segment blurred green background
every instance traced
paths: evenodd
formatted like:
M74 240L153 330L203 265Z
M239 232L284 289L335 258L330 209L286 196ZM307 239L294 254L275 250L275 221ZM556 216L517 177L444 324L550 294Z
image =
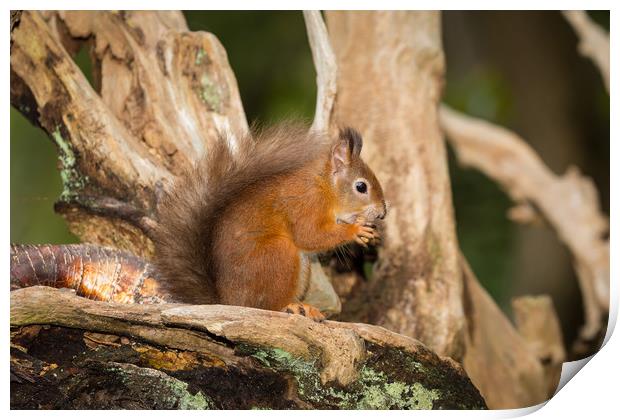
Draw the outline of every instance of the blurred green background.
M564 173L572 163L596 182L604 211L609 215L609 97L593 64L578 54L576 36L558 12L532 11L504 12L467 12L449 11L442 14L444 44L447 63L447 80L444 99L446 103L471 115L482 117L512 129L524 137L555 173ZM480 173L459 167L449 150L450 169L459 241L465 254L481 281L506 312L510 314L510 297L523 294L550 293L562 320L565 340L571 342L582 319L581 299L568 253L549 229L514 225L505 216L512 203L497 186ZM266 123L288 117L312 118L316 91L314 70L301 12L190 11L185 13L190 29L210 31L218 37L226 49L238 82L248 120ZM11 231L11 243L69 243L78 241L67 230L62 219L53 212L53 203L62 191L54 147L41 130L32 126L15 109L11 108ZM609 31L609 12L590 13L596 21ZM87 55L83 50L75 60L90 77Z

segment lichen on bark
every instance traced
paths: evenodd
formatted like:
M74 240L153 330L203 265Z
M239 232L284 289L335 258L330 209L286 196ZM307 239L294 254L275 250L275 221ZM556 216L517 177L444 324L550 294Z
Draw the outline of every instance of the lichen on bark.
M482 409L486 408L482 397L476 392L468 394L464 383L452 377L449 370L435 368L433 364L435 355L430 352L421 356L427 361L427 365L399 349L386 349L366 341L367 358L359 368L358 379L345 387L334 384L322 384L320 378L320 367L317 360L308 361L277 348L266 348L243 345L240 352L257 359L268 368L292 375L296 384L299 397L314 408L365 409Z

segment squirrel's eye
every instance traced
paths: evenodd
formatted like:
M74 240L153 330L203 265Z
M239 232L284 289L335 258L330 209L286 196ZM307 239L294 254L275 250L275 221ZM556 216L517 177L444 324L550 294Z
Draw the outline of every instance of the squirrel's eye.
M367 184L364 182L359 181L355 183L355 187L358 192L361 193L365 194L367 191Z

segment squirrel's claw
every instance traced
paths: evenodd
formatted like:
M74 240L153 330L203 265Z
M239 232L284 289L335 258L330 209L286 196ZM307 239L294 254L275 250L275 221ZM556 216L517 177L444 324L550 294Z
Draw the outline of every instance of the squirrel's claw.
M371 223L366 223L358 225L358 230L354 239L356 242L366 248L368 248L368 244L376 244L376 243L380 236L376 230L376 226Z
M368 239L364 237L357 236L354 241L365 248L368 248L368 245L369 239Z
M310 318L315 321L318 322L325 320L325 316L316 308L312 306L305 303L297 302L299 303L292 303L287 305L282 311L291 314L295 314L304 316Z

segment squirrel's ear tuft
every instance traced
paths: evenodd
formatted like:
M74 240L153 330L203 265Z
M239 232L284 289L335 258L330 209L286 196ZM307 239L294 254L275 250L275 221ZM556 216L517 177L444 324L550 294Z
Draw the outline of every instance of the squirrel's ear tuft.
M362 147L363 143L361 135L358 131L350 127L347 127L340 129L339 136L340 140L345 140L348 144L349 150L352 156L359 157Z
M348 127L340 130L338 139L332 150L332 162L335 172L339 172L346 166L350 165L353 158L358 157L361 151L362 143L361 135L354 129Z

